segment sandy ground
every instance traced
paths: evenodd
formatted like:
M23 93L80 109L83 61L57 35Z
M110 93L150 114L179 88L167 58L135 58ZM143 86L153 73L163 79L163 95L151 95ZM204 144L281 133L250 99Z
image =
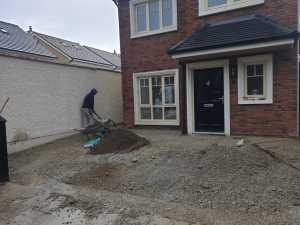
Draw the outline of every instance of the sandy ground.
M225 225L232 224L241 225L245 224L300 225L300 141L290 139L247 137L243 146L236 146L241 137L204 136L181 136L177 131L149 130L134 130L137 134L147 137L151 144L136 151L124 154L89 155L81 146L85 142L82 137L76 136L51 143L37 148L14 154L9 156L11 176L11 182L0 186L0 224L29 225L53 225L66 224L91 225L95 224L113 225L134 224L138 225L171 224Z

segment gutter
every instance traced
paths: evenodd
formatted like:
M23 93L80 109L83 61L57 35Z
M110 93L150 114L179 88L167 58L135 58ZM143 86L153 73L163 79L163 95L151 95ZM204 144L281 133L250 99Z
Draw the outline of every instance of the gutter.
M284 39L275 41L263 42L248 44L230 46L204 50L196 51L192 51L180 53L173 54L172 57L173 59L188 58L190 57L205 56L220 54L231 53L241 51L252 50L270 47L282 46L287 45L294 45L295 41L293 37L288 39Z
M112 68L115 68L111 65L107 64L102 64L90 61L88 61L77 59L73 59L70 61L70 65L72 63L81 63L90 65L94 65L96 69L97 68L100 68L110 70L115 70Z
M8 56L13 57L25 59L34 60L49 62L53 62L58 57L54 56L51 56L41 55L33 53L29 53L20 51L7 49L1 48L0 49L0 55L4 56Z

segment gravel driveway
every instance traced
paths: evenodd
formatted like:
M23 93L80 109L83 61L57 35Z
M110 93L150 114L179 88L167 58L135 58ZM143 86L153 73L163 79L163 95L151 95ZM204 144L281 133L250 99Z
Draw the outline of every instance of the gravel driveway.
M176 131L152 130L135 130L136 133L147 138L151 144L136 151L124 154L89 155L81 147L84 141L81 136L75 136L33 149L10 155L11 176L12 182L6 185L0 186L0 224L20 224L24 225L47 224L105 224L109 225L134 224L188 224L238 224L283 224L300 225L300 141L290 139L247 137L244 145L239 146L235 144L243 137L203 136L182 136Z

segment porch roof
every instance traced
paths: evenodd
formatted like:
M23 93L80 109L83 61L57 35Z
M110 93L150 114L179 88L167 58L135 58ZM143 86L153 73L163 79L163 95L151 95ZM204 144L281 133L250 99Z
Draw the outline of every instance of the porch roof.
M277 23L269 18L262 15L253 15L240 17L225 21L209 23L200 29L196 30L193 34L186 38L182 41L171 47L168 51L171 55L181 54L191 52L198 52L228 47L232 47L248 45L294 38L296 38L297 32Z

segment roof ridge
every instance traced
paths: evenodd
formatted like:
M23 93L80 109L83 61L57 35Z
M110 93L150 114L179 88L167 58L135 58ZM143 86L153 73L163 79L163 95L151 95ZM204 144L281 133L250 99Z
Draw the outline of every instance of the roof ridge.
M270 16L268 16L268 17L261 14L255 14L255 17L261 20L261 21L266 23L272 25L276 26L278 28L283 29L288 32L292 32L292 30L287 27L282 25L282 24L279 23Z
M211 26L207 23L201 26L198 26L193 32L182 40L175 44L171 46L168 50L169 54L172 51L176 50L180 45L186 41L192 36L197 34L200 30L204 29L209 26Z
M226 20L220 21L208 22L207 25L212 27L221 25L230 24L235 22L239 22L246 21L252 19L254 19L256 15L254 14L251 15L241 16Z
M36 31L32 31L32 33L36 33L35 34L44 36L52 38L63 41L68 42L75 44L77 44L81 46L83 46L78 42L72 41L64 39L60 37L58 37L51 35L46 34L37 32Z
M259 13L255 13L250 15L242 16L237 17L223 21L219 21L211 22L207 23L207 26L213 27L223 25L234 23L241 22L253 19L258 19L263 22L277 27L278 28L283 29L288 32L290 32L292 31L288 28L280 24L276 21L270 16L267 16Z

